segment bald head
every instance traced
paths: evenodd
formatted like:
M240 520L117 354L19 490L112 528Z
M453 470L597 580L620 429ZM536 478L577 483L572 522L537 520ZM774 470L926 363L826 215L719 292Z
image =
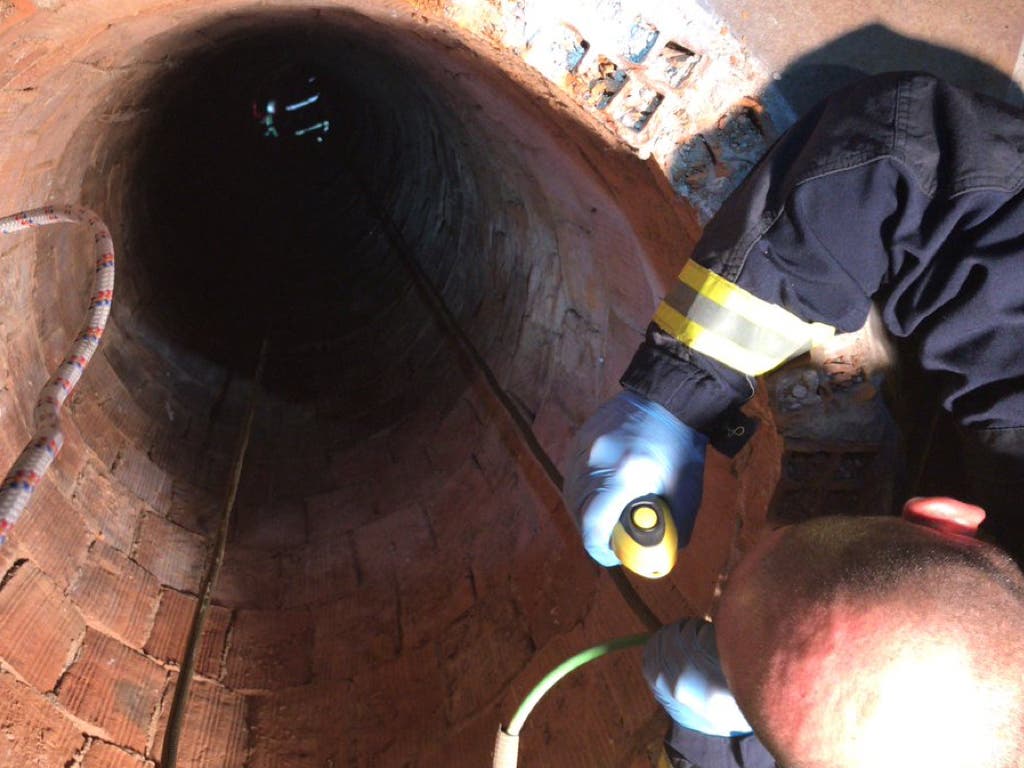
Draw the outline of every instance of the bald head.
M825 518L773 532L734 572L725 590L715 623L723 666L739 705L766 745L787 768L907 768L936 765L969 768L1023 768L1024 758L1024 578L1014 564L994 548L968 538L940 533L894 518Z

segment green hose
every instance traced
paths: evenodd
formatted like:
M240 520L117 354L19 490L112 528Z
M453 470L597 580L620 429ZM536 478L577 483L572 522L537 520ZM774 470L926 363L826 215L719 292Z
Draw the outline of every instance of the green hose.
M650 635L646 633L642 633L621 638L591 647L571 657L546 675L527 695L511 720L508 727L499 729L494 753L493 768L515 768L518 758L518 738L527 718L542 697L562 679L576 669L591 661L614 651L643 645Z

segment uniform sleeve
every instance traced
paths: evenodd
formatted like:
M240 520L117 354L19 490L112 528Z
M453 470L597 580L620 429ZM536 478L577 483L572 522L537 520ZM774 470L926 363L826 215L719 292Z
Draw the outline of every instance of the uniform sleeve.
M923 368L934 373L943 403L967 428L999 429L1024 425L1024 194L1024 118L1008 106L958 90L926 75L894 74L869 78L822 103L781 138L707 227L691 259L761 299L784 308L804 321L826 323L845 333L862 327L873 299L881 305L884 322L893 335L915 339ZM658 402L729 454L728 434L735 431L739 405L753 394L753 379L682 344L653 322L622 380L623 386Z

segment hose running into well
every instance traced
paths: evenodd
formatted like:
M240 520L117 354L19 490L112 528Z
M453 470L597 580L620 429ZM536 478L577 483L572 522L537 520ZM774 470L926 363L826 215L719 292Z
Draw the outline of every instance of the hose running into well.
M527 719L534 708L548 691L567 675L587 663L612 652L643 645L649 636L646 632L624 637L591 647L569 658L546 675L526 696L507 726L499 729L497 736L492 764L493 768L515 768L518 761L518 739Z
M110 312L113 296L115 261L113 242L108 228L96 214L82 206L68 205L37 208L0 218L0 234L10 234L21 230L61 223L72 223L88 226L93 236L96 256L91 298L85 321L69 352L54 374L42 388L33 411L33 435L0 485L0 547L4 544L10 531L30 501L36 487L62 448L64 441L60 410L78 382L100 343Z
M543 448L529 423L500 384L495 375L448 308L440 294L417 262L408 252L401 232L381 206L371 204L374 199L365 180L359 174L352 172L353 177L373 209L385 235L400 258L424 304L430 309L440 330L451 340L455 349L481 377L487 388L510 419L524 445L561 497L564 480L555 463ZM548 691L563 678L579 667L610 652L642 645L650 635L643 633L621 638L593 647L575 655L555 668L538 683L519 707L508 728L499 727L492 762L492 768L516 768L518 761L519 733L533 708ZM640 622L652 633L663 624L631 584L621 567L605 569L626 603Z
M239 487L251 438L253 423L259 400L260 390L267 357L268 341L264 336L253 377L247 410L238 439L231 472L228 482L222 514L211 558L199 589L199 601L194 614L169 713L160 760L160 768L176 768L178 764L178 752L186 715L190 689L207 616L212 599L212 593L223 563Z

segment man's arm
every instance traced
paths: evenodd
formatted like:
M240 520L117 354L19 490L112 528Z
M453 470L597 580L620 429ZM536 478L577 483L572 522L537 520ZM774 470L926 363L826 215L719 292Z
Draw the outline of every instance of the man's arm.
M603 564L619 562L606 543L626 499L653 493L668 499L684 545L692 529L700 499L700 474L705 440L729 456L737 452L753 429L738 407L753 394L754 378L809 346L822 325L846 332L862 327L873 299L881 304L883 320L895 336L914 337L924 369L934 372L942 402L994 456L1024 456L1024 181L1024 118L1007 106L963 92L926 75L892 74L869 78L823 102L782 136L708 225L677 286L668 293L622 380L627 396L617 398L619 418L580 432L567 472L566 500L581 526L590 554ZM682 453L634 426L650 421L687 449Z
M964 425L985 429L1024 425L1024 355L1020 354L1024 319L1024 117L1008 107L955 89L927 75L891 75L870 78L828 99L785 134L709 224L692 259L747 292L802 319L853 332L863 324L873 297L882 303L884 320L893 335L916 337L924 368L936 372L943 402ZM672 330L655 322L622 379L623 386L664 406L681 421L707 434L716 446L731 454L739 405L753 393L753 377L675 338Z

